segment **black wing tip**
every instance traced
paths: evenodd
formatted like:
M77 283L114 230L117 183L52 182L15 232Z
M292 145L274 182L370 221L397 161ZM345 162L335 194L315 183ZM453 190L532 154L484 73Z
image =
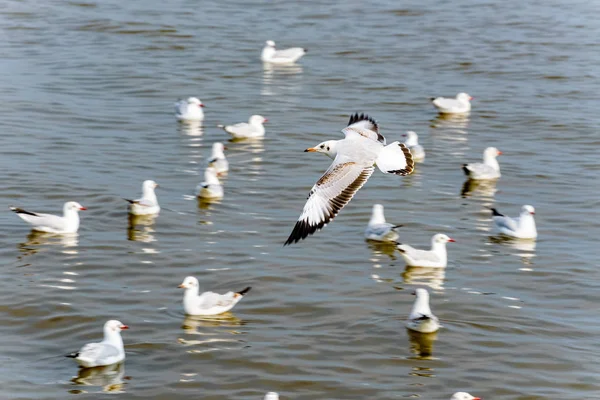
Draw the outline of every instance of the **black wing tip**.
M505 215L498 212L496 208L490 208L491 212L492 210L492 215L495 216L500 216L504 217Z
M251 287L247 287L241 291L237 292L237 294L241 294L239 295L243 296L247 293L253 288Z
M410 175L414 170L414 161L412 155L409 148L403 143L397 143L403 152L407 166L404 169L392 170L386 172L402 176Z
M470 174L470 172L468 168L468 164L462 164L462 169L467 176L471 175Z
M303 48L304 52L307 53L308 51L308 49L307 48Z
M427 315L422 315L418 318L413 319L416 321L423 321L431 319L431 317Z
M432 102L436 100L436 97L430 97L430 101Z
M124 198L122 199L132 204L135 204L136 202L135 200L127 199L128 198Z
M375 132L378 132L378 124L376 120L368 115L368 114L363 113L359 114L360 113L356 113L352 115L351 115L347 126L348 126L361 121L367 121L373 124L375 128Z
M396 225L392 226L392 229L396 229L405 226L402 224L398 224L400 225Z
M76 352L72 353L65 355L65 357L70 358L77 358L79 356L79 352Z
M17 207L9 206L9 209L14 212L18 214L25 214L34 216L38 216L38 214Z
M333 217L332 217L326 221L322 221L316 225L311 225L305 220L297 221L292 232L284 244L284 246L290 245L298 242L301 240L303 240L317 231L323 228Z

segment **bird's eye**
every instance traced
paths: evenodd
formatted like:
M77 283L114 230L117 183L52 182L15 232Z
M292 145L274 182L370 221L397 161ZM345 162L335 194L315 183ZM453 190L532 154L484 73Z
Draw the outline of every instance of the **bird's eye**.
M327 147L327 151L331 150L329 149L331 148Z
M319 147L323 149L324 147L324 145L322 145Z

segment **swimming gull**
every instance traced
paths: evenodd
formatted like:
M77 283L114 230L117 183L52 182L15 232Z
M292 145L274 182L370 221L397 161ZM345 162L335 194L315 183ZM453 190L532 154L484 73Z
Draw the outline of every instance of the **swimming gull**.
M406 327L411 330L422 333L432 333L437 331L440 327L439 320L431 311L429 303L429 294L427 290L422 288L418 288L413 293L416 297L413 307L406 323Z
M435 107L436 107L439 113L446 114L461 114L468 113L471 109L471 105L470 101L474 98L466 93L458 93L455 98L450 98L438 97L430 99Z
M79 211L87 209L76 202L71 201L65 203L63 207L63 216L32 212L16 207L8 207L22 219L31 225L32 225L32 230L49 233L76 233L78 230L80 222Z
M464 392L456 392L451 398L450 400L481 400L481 398L472 396L471 394Z
M178 120L191 121L202 121L204 118L204 113L202 109L204 105L198 98L194 97L190 97L186 100L180 100L175 103L175 108L176 116Z
M224 192L223 187L218 179L216 170L212 167L207 167L205 170L205 181L199 184L196 188L196 195L201 198L208 199L219 199L224 196Z
M483 157L483 163L479 163L463 164L462 169L469 179L478 180L491 180L500 178L501 176L499 164L496 158L503 153L494 147L489 147L484 150Z
M399 234L395 230L403 225L396 225L386 222L384 214L384 207L380 204L373 205L371 218L365 231L365 238L369 240L384 242L394 242L399 238Z
M214 168L217 174L224 174L228 172L229 168L229 164L225 156L223 151L227 149L221 142L215 142L212 147L212 153L208 163L209 166Z
M306 54L307 50L304 48L291 48L283 50L276 50L274 40L267 40L261 54L261 61L276 64L281 64L294 63L304 55Z
M225 125L218 125L218 127L222 128L228 133L232 135L234 139L262 138L265 134L265 129L263 125L265 123L269 120L260 115L252 115L249 119L249 123L236 123L238 124L223 126Z
M445 268L447 265L447 258L446 243L456 241L443 234L435 234L431 240L432 246L431 250L418 250L407 244L398 244L397 248L401 254L405 261L407 266L417 267L440 268Z
M229 292L225 294L219 294L212 292L205 292L199 295L199 282L195 277L187 276L179 287L185 289L183 301L184 310L187 315L197 316L200 315L217 315L229 311L241 300L243 296L251 290L251 287L247 287L239 292Z
M129 213L133 215L149 215L158 214L161 208L159 204L155 192L155 188L159 186L155 181L151 180L145 180L142 185L142 197L138 199L133 200L129 199L124 199L131 204L129 204Z
M402 135L407 137L405 144L410 150L412 155L415 162L420 162L424 161L425 157L425 151L423 147L418 143L418 135L413 131L407 131L405 135Z
M121 331L130 328L116 320L109 320L104 325L104 338L102 342L96 343L90 343L85 345L77 352L67 355L67 357L73 358L82 366L86 368L109 365L121 362L125 359L125 355L123 343L121 336Z
M493 215L492 219L493 219L495 230L502 234L513 238L524 239L537 239L537 231L534 217L535 211L534 207L530 205L524 205L521 209L520 216L517 218L511 218L500 213L495 208L491 208Z

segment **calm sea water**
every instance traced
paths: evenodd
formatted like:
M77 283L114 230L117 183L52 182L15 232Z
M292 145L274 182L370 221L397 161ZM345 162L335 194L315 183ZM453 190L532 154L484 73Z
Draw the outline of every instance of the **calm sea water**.
M0 244L0 386L3 399L101 398L108 390L125 399L261 399L266 391L279 391L283 399L445 399L462 389L487 399L600 399L599 345L600 264L597 251L599 195L598 133L600 8L597 3L545 1L383 1L373 4L349 1L335 5L313 1L300 2L26 1L1 3L0 156ZM283 248L311 186L331 162L326 157L302 151L324 140L338 138L351 112L371 113L390 142L408 129L418 132L428 158L406 179L376 173L334 222L305 242ZM361 236L374 202L384 203L388 220L402 224L401 241L426 247L432 234L443 231L458 241L449 245L449 267L444 271L408 270L393 249L369 246ZM270 119L266 139L259 143L228 143L231 171L225 182L226 196L220 204L199 205L193 195L213 142L228 140L217 124L243 121L256 112ZM65 354L100 338L103 322L114 317L132 327L123 334L128 358L122 367L81 372ZM232 313L209 319L185 318L177 285L188 275L198 276L203 289L225 291L254 287ZM87 205L77 239L34 235L6 206L15 205L42 212L59 212L67 199ZM539 239L534 246L491 238L490 205L512 216L526 203L536 206ZM433 309L445 326L435 337L410 337L404 327L415 287L430 287ZM163 211L154 224L129 228L124 197L138 196L144 179L156 179ZM462 163L479 160L485 147L494 145L505 153L500 159L503 176L496 186L463 187ZM263 68L258 55L266 39L275 39L280 47L301 46L310 50L296 67ZM464 119L440 119L427 100L434 95L452 96L461 90L475 96L472 114ZM174 120L172 102L194 94L207 105L204 127L181 125Z

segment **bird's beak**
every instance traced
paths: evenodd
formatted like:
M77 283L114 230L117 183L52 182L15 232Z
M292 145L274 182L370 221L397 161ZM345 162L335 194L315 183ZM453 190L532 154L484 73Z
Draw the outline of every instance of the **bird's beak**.
M535 212L530 212L531 215L535 215Z
M85 207L80 207L79 210L87 210L87 208Z
M224 150L228 150L228 147L224 146L223 147Z
M122 330L126 330L129 329L129 326L125 325L121 325L120 329Z
M203 108L206 106L203 104L199 104L199 107Z
M504 153L502 151L497 151L499 152L496 154L501 155Z
M400 136L404 137L407 137L407 134L403 134Z
M159 186L159 184L155 184L155 186L153 187L158 188Z
M180 288L185 288L187 287L183 284L181 284L177 287Z
M472 97L471 95L469 99L470 101L474 99L473 95Z
M306 152L317 152L317 149L313 147L314 148L308 148L305 150L303 151Z
M482 399L478 397L475 397L471 400L482 400Z
M263 122L263 123L267 123L269 121L266 117Z
M448 242L456 242L454 239L450 238L449 238Z

